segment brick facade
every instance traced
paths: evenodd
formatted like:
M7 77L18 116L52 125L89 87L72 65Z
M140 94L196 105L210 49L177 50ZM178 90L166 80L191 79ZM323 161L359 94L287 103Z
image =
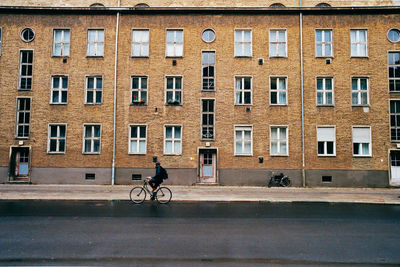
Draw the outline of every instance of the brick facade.
M390 165L388 151L397 147L390 137L389 99L396 99L397 95L390 94L388 88L388 51L398 51L400 43L390 43L386 37L388 30L397 26L399 20L398 9L393 8L392 13L383 15L378 12L371 14L336 11L323 15L308 13L303 15L304 109L305 168L302 161L302 131L300 18L298 12L266 13L230 11L219 14L175 11L171 14L156 11L148 13L122 12L119 21L116 88L115 183L132 183L130 176L137 173L146 176L153 174L153 155L172 173L168 182L172 184L191 184L199 182L200 150L215 149L217 153L218 184L265 185L266 177L274 171L282 171L291 175L294 185L343 186L361 186L380 187L389 185ZM0 181L7 182L12 147L30 146L30 181L34 183L111 183L113 152L114 77L116 25L116 12L108 11L101 14L77 9L72 13L60 15L59 11L52 11L48 14L31 14L22 10L12 15L3 10L0 16L0 26L2 30L2 47L0 61L0 176ZM15 139L16 97L31 97L30 139ZM34 50L32 91L18 91L19 50ZM367 126L371 128L372 157L353 157L352 126ZM202 91L201 51L214 51L216 56L216 75L215 92ZM215 140L201 140L201 99L215 99ZM332 157L317 156L317 126L334 126L336 155ZM315 57L315 29L333 29L333 56L329 65L325 57ZM147 149L144 155L129 155L129 125L147 125ZM164 155L164 125L180 125L182 130L182 153L178 155ZM84 124L101 124L101 149L99 154L89 155L83 153ZM48 153L49 124L66 124L66 152L58 155ZM150 33L149 58L131 58L132 29L148 29ZM350 29L366 29L368 33L368 58L350 58ZM316 106L316 77L332 77L334 82L334 106ZM236 125L252 126L252 154L248 156L234 156ZM165 76L183 76L182 105L170 106L165 104ZM252 57L244 58L234 57L234 29L252 29ZM51 75L66 75L68 79L68 103L64 105L50 104ZM285 29L287 34L287 57L279 58L269 57L269 29ZM65 58L52 56L53 29L71 29L70 56ZM271 126L285 126L288 130L288 156L271 156ZM351 77L367 77L369 82L369 106L352 106ZM181 29L184 33L184 48L183 57L170 58L166 56L166 29ZM86 57L88 29L105 29L104 57ZM235 76L248 76L252 78L252 103L248 105L235 105ZM101 105L85 104L86 76L101 76L103 83ZM148 81L147 94L147 105L131 105L131 76L146 76ZM287 105L271 105L270 77L287 77ZM21 41L20 32L25 26L35 30L35 39L28 43ZM201 40L203 29L212 28L216 34L215 42L207 43ZM333 176L332 183L320 183L323 175ZM85 173L96 173L96 180L85 180Z

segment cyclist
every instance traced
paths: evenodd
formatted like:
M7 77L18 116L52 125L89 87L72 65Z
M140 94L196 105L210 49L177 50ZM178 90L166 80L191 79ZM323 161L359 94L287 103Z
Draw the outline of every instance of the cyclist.
M151 200L154 200L155 198L155 191L159 185L163 182L164 179L166 179L166 172L164 168L160 165L160 162L156 162L155 164L156 172L155 176L152 176L152 179L149 180L149 183L153 190Z

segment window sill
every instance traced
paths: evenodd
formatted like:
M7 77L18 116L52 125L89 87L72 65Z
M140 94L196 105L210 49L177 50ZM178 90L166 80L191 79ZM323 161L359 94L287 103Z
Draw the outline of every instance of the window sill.
M183 104L182 103L174 104L167 103L164 105L169 106L183 106Z
M249 104L235 104L235 106L253 106L253 104L251 103Z
M83 105L88 106L99 106L103 104L101 103L86 103Z
M254 57L252 56L234 56L234 58L248 58L249 59Z
M350 58L366 59L369 59L369 56L350 56Z
M201 92L212 92L210 93L215 92L216 92L216 89L201 89Z
M289 105L287 104L274 104L270 103L270 106L276 106L280 107L278 106L282 107L286 107Z
M236 154L233 156L238 157L253 157L253 154Z
M146 102L140 103L142 102L131 102L130 106L147 106L147 103Z
M165 154L165 153L162 155L167 156L180 156L183 154Z
M167 55L164 57L169 58L179 58L177 59L182 58L185 56L167 56Z
M82 152L83 155L99 155L102 153L98 152Z
M372 155L354 155L353 153L353 157L356 158L372 158Z
M327 155L322 154L318 154L318 157L336 157L336 154L332 155L326 154Z
M32 87L31 89L24 89L18 88L18 91L32 91Z
M270 154L271 157L289 157L289 155L287 154Z
M70 58L70 55L59 55L61 56L56 55L52 55L52 58Z
M86 58L104 58L104 55L95 56L91 55L86 55Z
M327 59L329 58L333 59L335 57L333 56L315 56L316 59Z
M370 107L370 105L368 104L364 105L352 105L352 108L359 108L357 107L361 108L366 107Z
M17 136L13 139L18 140L29 140L29 137L19 137Z
M50 155L64 155L67 153L65 152L49 152L48 150L47 154Z
M149 56L132 56L131 54L131 58L135 59L134 58L140 59L141 58L145 59L149 59Z
M269 59L288 59L288 56L269 56Z
M51 105L56 105L54 106L60 105L64 105L64 106L68 104L69 103L48 103Z
M323 105L323 104L318 105L317 103L317 107L329 107L333 108L336 106L333 104L327 104Z
M128 155L132 155L135 156L133 155L141 156L145 156L147 153L146 152L142 153L138 153L128 152Z

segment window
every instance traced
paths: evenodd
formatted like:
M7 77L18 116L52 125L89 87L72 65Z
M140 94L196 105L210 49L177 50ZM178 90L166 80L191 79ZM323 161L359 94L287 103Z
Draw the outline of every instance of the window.
M400 52L396 51L397 52L390 52L388 53L389 73L389 91L392 92L400 92Z
M169 105L178 105L182 104L182 77L166 77L166 104Z
M323 8L330 7L332 6L326 3L319 3L321 4L317 4L316 7L322 7Z
M68 77L66 76L52 76L51 98L51 103L54 104L65 104L67 103L68 83Z
M102 29L89 29L88 32L87 52L87 56L100 57L104 56L104 30Z
M33 51L31 50L21 50L20 53L20 57L19 84L19 90L30 90L32 89L32 85L33 65Z
M387 37L390 42L395 43L399 42L400 40L400 30L395 28L394 29L390 29L387 34Z
M131 125L130 128L129 149L129 153L132 154L146 154L146 147L147 143L146 134L146 126L144 125Z
M234 51L235 57L251 57L252 55L252 34L251 30L235 30L235 34L234 38L235 46Z
M202 138L204 140L213 140L214 138L214 128L215 112L214 108L215 100L209 99L205 99L203 100L202 101Z
M318 77L317 80L317 105L333 105L333 78L328 77L326 78L322 77Z
M180 126L165 126L164 145L164 154L181 154L182 140L182 127Z
M391 141L394 142L399 142L400 140L400 100L391 100L390 103L390 115L391 135Z
M98 76L94 77L87 77L86 86L86 104L101 104L102 102L102 87L103 89L102 82L102 77Z
M48 153L65 153L66 147L66 125L64 124L57 124L59 125L54 124L50 124L49 126L48 139Z
M215 39L215 32L211 29L207 29L203 31L202 36L202 40L207 43L210 43L214 41Z
M100 153L101 139L101 125L84 125L84 142L83 153L92 154L98 154Z
M183 57L183 44L184 46L183 39L183 30L167 30L166 37L167 40L166 45L166 56L169 57Z
M287 55L287 39L286 30L270 30L269 39L269 56L272 57L286 57Z
M316 47L316 57L331 57L333 56L332 49L332 30L316 30L316 37L315 35L316 41L315 39Z
M68 29L55 29L53 33L53 56L58 56L56 57L63 56L70 56L70 30Z
M335 127L317 127L317 132L318 152L318 156L334 156L335 154Z
M275 8L281 8L286 7L282 4L278 3L273 3L275 4L271 4L270 7Z
M273 105L286 105L287 103L287 77L270 77L270 103Z
M366 57L368 56L367 49L367 30L350 30L351 44L351 57Z
M132 30L132 57L148 57L149 55L149 30L138 30L134 29L136 30Z
M0 28L0 55L1 57L2 45L2 28Z
M364 106L369 104L368 90L369 92L368 78L352 78L352 105L355 105Z
M211 51L205 51L207 52L202 52L202 89L204 90L211 91L215 90L215 52Z
M16 122L17 120L16 127L16 137L19 138L29 138L30 128L30 111L31 99L29 98L17 98L17 112L16 117L17 115Z
M353 156L371 156L371 128L369 127L353 127Z
M131 90L131 104L134 105L146 105L147 103L147 77L137 76L132 76L131 79L132 79Z
M251 104L252 102L252 78L250 77L235 77L235 104L238 105L242 105Z
M287 156L288 154L288 130L287 126L271 126L270 148L270 152L271 156Z
M248 155L246 156L252 155L252 126L235 126L235 145L234 154L237 155Z
M33 41L33 40L35 36L35 35L34 31L30 28L26 28L21 31L21 35L20 35L22 40L25 42L29 42Z

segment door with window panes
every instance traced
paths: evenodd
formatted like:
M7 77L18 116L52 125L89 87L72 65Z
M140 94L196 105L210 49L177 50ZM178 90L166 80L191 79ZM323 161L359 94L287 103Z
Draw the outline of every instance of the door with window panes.
M390 152L390 158L391 172L391 176L390 185L395 186L400 186L400 150L393 150L391 151Z
M216 183L216 176L217 158L217 154L215 149L203 149L205 150L200 150L199 154L200 179L200 183Z

